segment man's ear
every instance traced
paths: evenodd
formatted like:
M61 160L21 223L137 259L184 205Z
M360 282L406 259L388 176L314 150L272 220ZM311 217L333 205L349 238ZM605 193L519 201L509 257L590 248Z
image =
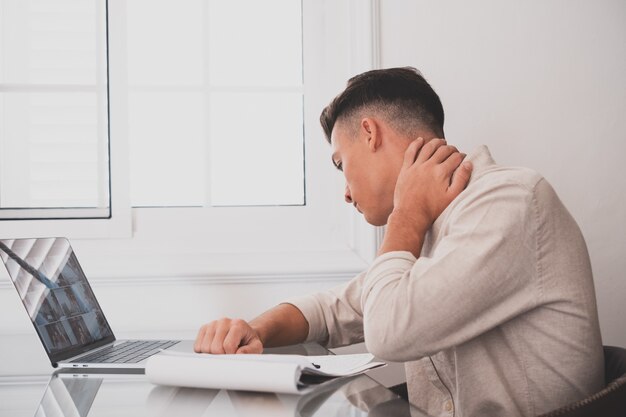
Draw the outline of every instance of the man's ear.
M376 152L381 145L382 141L382 134L381 127L378 121L370 117L366 117L361 120L360 125L360 132L363 137L365 137L366 143L371 151Z

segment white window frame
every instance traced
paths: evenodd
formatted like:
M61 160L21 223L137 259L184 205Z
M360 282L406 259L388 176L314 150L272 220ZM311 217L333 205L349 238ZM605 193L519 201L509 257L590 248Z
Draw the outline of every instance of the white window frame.
M32 213L32 218L21 218L13 220L0 219L0 236L6 238L15 237L68 236L74 239L97 238L130 238L132 230L130 204L128 186L125 180L128 176L128 164L122 162L127 156L127 139L123 136L127 133L121 128L124 124L127 112L125 102L117 99L115 103L109 102L109 153L105 160L111 159L110 174L110 210L101 208L67 209L56 208L44 209L19 209L20 216L25 212ZM117 67L117 73L113 68L109 74L109 84L113 81L116 85L122 77L122 68ZM8 218L14 210L3 209L3 215ZM105 7L97 7L98 13L105 13ZM20 86L20 91L28 91L28 86ZM103 26L97 29L104 31L108 29ZM118 38L113 40L118 43L123 40ZM111 137L121 138L111 142ZM114 173L113 164L116 160ZM97 21L104 22L105 18Z
M329 145L324 142L318 120L321 109L343 88L348 77L379 66L379 0L303 0L305 128L306 205L277 207L151 208L131 208L128 181L128 90L125 42L125 0L109 0L109 80L112 219L1 221L2 237L69 236L90 279L102 282L126 280L146 282L181 279L223 282L257 282L308 277L336 279L345 279L364 269L374 257L382 235L382 229L367 225L361 215L343 201L344 177L331 167Z

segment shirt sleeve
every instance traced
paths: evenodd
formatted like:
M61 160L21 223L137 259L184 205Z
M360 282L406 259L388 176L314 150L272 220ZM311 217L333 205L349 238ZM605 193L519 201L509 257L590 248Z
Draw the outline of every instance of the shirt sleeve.
M361 293L365 271L348 282L335 287L329 290L308 296L291 299L285 302L293 305L302 312L309 325L309 331L306 342L314 341L330 347L336 347L363 342L363 316L361 308Z
M536 206L532 187L518 184L502 184L496 187L467 198L451 211L436 239L433 253L416 259L410 252L390 252L378 257L364 277L361 302L364 319L364 337L368 350L384 360L399 361L415 360L463 343L536 306L541 296L537 270L537 235Z

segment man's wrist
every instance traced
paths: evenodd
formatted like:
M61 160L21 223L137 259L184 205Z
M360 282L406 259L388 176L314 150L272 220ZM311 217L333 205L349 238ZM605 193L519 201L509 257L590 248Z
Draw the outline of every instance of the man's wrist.
M396 229L400 231L405 231L414 235L423 236L428 230L431 224L426 217L418 211L410 211L399 208L394 208L394 209L388 218L387 225L387 229Z
M308 323L300 310L294 305L287 303L282 303L267 311L249 322L249 325L261 342L264 347L272 347L300 343L306 340L308 333Z
M255 319L249 323L249 324L252 330L254 331L261 342L261 343L265 347L268 336L265 327L258 323L255 323Z

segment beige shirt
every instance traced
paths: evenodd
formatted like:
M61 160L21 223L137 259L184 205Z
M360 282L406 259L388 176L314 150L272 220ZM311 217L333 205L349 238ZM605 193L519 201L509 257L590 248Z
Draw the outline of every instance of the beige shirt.
M576 223L546 180L530 169L497 166L484 145L469 156L475 167L469 185L445 210L428 233L418 260L409 252L389 252L377 258L369 269L347 283L325 292L288 301L300 309L309 323L308 341L317 341L332 347L365 341L368 350L382 359L405 362L410 402L434 416L535 416L584 397L601 389L604 379L602 347L590 261L583 237Z

